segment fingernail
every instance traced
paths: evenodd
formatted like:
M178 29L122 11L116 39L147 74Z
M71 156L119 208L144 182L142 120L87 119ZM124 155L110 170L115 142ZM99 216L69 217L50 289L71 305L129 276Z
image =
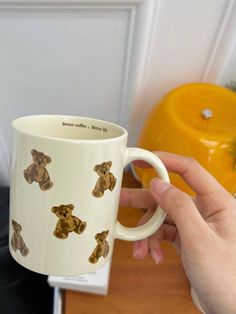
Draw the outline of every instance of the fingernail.
M133 258L136 259L141 259L141 256L140 256L138 251L137 251L133 253Z
M159 254L153 249L150 251L150 254L152 258L156 264L159 264L160 260Z
M151 188L156 195L161 196L171 185L169 183L157 178L153 178L155 179L152 179L151 184Z
M140 246L140 242L139 241L135 241L137 242L134 242L133 247L133 258L138 259L140 258L139 250Z
M135 241L133 244L133 248L134 252L138 250L139 250L140 245L140 241Z

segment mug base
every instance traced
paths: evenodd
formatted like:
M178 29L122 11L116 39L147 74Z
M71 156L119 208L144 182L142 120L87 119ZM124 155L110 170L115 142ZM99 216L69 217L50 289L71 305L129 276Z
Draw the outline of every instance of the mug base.
M29 265L25 264L16 258L15 253L11 248L9 250L11 255L16 262L26 269L27 269L38 274L49 276L71 277L76 276L83 275L94 272L101 268L111 260L111 256L104 261L100 263L94 264L90 264L93 266L89 268L85 268L79 271L76 271L72 273L71 270L66 270L62 271L60 270L56 271L54 270L52 271L38 267L39 268L32 267Z

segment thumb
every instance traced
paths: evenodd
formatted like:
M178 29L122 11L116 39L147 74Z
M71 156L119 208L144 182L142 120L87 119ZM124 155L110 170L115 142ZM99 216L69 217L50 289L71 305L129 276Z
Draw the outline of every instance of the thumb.
M151 183L150 187L152 195L163 210L172 218L175 223L179 233L180 238L186 237L195 239L195 240L199 239L199 235L203 234L207 226L205 222L199 212L190 196L182 191L176 188L172 185L157 178L154 178Z

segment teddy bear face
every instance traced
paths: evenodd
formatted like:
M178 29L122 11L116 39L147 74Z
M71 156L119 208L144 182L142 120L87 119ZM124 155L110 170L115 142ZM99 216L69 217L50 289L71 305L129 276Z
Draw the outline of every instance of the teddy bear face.
M106 239L108 235L109 231L107 230L108 231L104 231L100 233L97 233L95 237L95 238L98 244L99 244L103 243Z
M66 205L55 206L52 208L52 212L56 214L56 216L60 219L68 219L72 214L72 210L74 209L74 205L70 204Z
M102 164L98 165L97 164L94 168L94 170L98 175L100 177L102 177L109 173L112 163L111 161L107 162L103 162Z
M12 224L14 232L18 234L20 234L20 233L22 229L21 225L16 222L17 221L12 220Z
M33 162L37 167L44 168L48 165L47 164L51 162L51 158L43 153L41 152L36 151L38 150L32 149L31 153L33 157Z

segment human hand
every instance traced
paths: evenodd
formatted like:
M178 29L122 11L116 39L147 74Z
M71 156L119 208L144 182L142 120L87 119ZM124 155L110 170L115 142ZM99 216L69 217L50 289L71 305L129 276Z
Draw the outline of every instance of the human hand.
M156 233L148 238L134 243L134 257L138 259L144 259L149 253L157 264L163 260L163 252L159 242L166 241L172 243L180 254L184 269L192 287L195 291L204 310L208 314L236 314L236 199L230 194L202 167L193 159L159 151L157 154L169 171L180 175L197 195L193 198L170 184L156 178L151 181L150 190L144 189L135 189L123 188L121 194L120 205L149 209L138 224L142 224L150 219L155 210L157 203L167 212L166 220ZM150 167L146 163L140 162L139 166Z

